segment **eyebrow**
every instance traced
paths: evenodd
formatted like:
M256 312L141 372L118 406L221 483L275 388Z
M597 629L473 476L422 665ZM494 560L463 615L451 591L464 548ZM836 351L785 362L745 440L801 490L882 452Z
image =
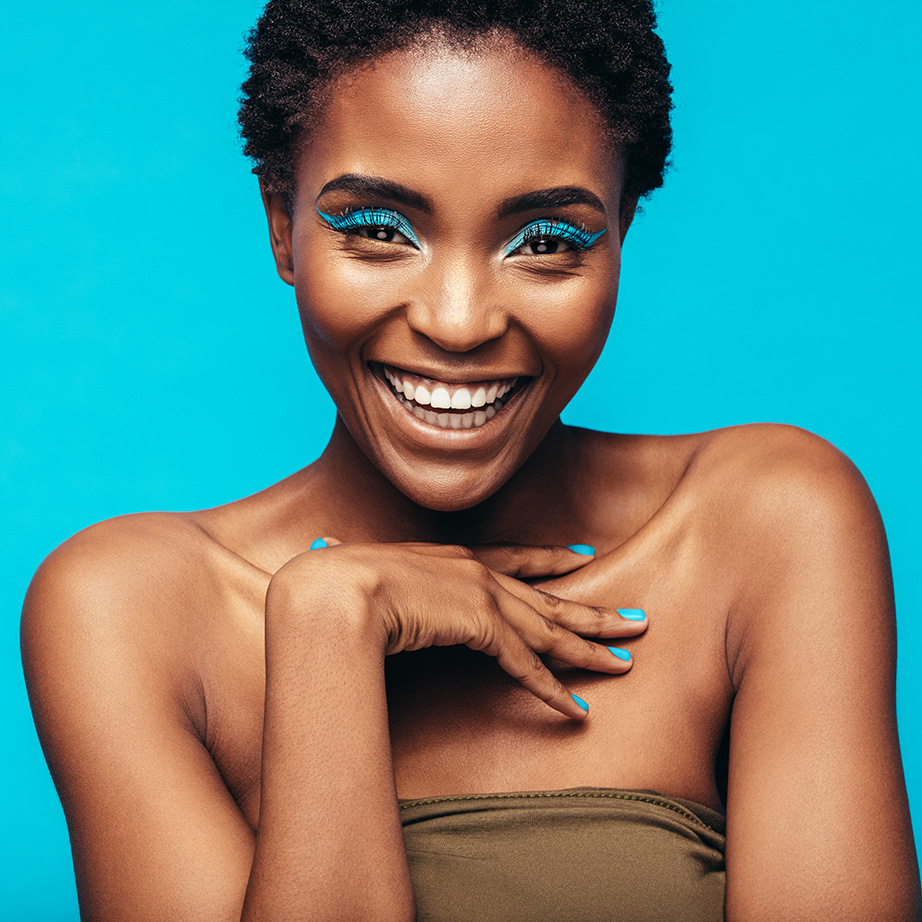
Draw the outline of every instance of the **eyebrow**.
M427 214L432 214L432 205L425 196L401 184L384 178L355 173L341 175L326 183L319 192L315 202L327 193L341 191L384 198L416 209ZM601 200L589 190L579 186L561 186L529 192L505 199L497 208L497 217L501 219L511 215L533 210L559 208L576 204L587 205L607 217L607 212Z
M497 213L499 218L531 210L559 208L576 204L586 205L598 211L607 218L607 212L601 200L593 193L583 187L573 186L562 186L530 192L506 199L500 205Z
M433 210L428 199L419 193L391 180L362 174L349 173L340 175L323 186L315 202L328 192L343 191L387 199L418 210L430 215Z

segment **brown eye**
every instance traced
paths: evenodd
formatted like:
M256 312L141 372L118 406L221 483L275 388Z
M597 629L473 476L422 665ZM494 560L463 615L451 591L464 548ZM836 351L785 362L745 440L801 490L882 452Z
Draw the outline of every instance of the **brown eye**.
M605 230L593 233L583 226L566 220L551 218L545 218L531 222L523 227L505 247L506 256L539 256L581 252L590 248L601 237Z
M560 249L561 245L561 240L553 238L536 238L529 241L526 245L530 250L531 253L537 255L557 253Z
M330 227L348 236L359 237L370 240L411 246L415 249L421 249L421 244L408 220L402 215L392 210L379 208L363 208L347 211L340 215L333 215L323 212L318 206L317 211L321 219Z
M363 235L373 239L385 242L393 242L398 233L395 228L384 225L372 226L362 229L366 232Z

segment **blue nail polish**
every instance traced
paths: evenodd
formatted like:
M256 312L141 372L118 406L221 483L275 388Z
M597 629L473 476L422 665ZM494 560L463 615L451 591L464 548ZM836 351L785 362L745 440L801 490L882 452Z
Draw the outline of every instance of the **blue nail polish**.
M641 609L618 609L617 611L619 615L626 619L638 621L645 619L645 612Z
M588 711L589 707L587 703L581 698L571 692L571 696L574 700L583 710Z
M318 538L311 544L309 549L311 550L329 547L329 546L325 540L321 538Z
M567 546L570 550L575 552L575 553L587 556L595 556L595 549L593 546L582 544L575 544Z
M630 662L631 658L631 655L629 651L625 649L614 647L608 647L608 648L612 654L622 660Z

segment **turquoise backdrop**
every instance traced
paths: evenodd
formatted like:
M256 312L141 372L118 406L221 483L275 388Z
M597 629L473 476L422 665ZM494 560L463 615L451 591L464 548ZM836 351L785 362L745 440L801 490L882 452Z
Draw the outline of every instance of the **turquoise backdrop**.
M255 0L163 0L155 4L49 1L0 11L2 106L0 160L0 480L3 543L0 606L0 674L4 752L0 784L7 800L0 919L21 922L75 922L77 911L65 824L32 727L18 656L18 611L31 573L53 546L94 521L130 511L193 508L227 502L276 481L317 456L332 426L333 407L308 366L290 290L274 276L255 183L236 138L235 99L244 72L241 44L261 5ZM908 0L774 0L767 2L663 0L660 25L673 61L676 92L674 171L628 236L620 307L608 350L564 418L591 427L672 434L754 421L783 421L814 430L847 452L864 472L881 507L891 540L900 628L899 714L916 830L922 830L922 732L915 661L922 655L920 604L919 371L920 319L919 45L922 5Z

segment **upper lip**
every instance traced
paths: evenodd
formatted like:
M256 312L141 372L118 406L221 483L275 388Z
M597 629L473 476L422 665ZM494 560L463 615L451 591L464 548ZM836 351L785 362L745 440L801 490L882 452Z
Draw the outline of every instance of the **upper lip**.
M496 382L506 382L515 379L529 378L533 376L517 372L502 372L478 371L460 378L457 370L447 371L431 369L420 370L393 363L380 361L371 363L395 372L414 376L436 385L442 384L457 387L469 387L473 385L485 385Z

